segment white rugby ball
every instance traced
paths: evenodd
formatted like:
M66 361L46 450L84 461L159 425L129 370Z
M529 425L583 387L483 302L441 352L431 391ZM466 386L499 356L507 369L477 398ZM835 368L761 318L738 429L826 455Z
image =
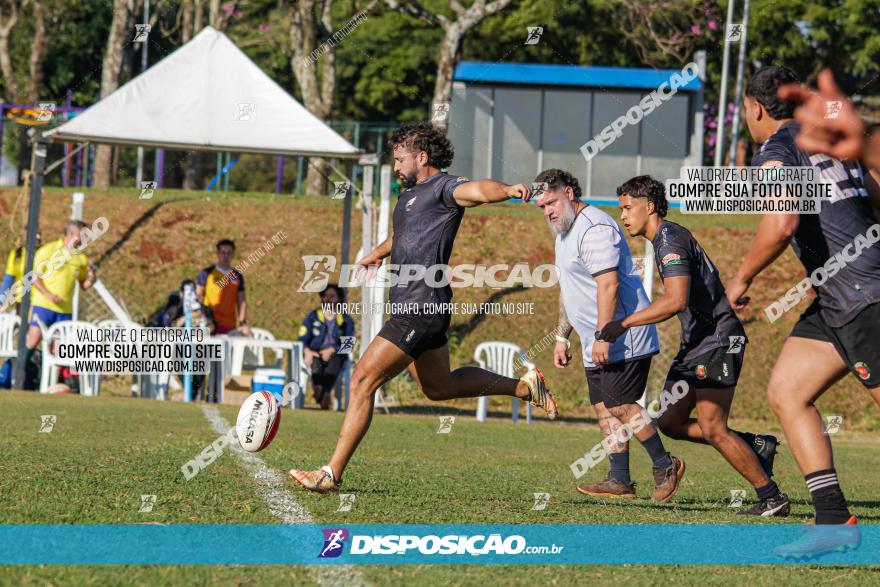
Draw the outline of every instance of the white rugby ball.
M270 444L276 433L280 424L281 414L279 402L274 394L266 391L261 391L252 394L246 399L241 408L237 419L236 430L240 445L248 452L257 452L262 450Z

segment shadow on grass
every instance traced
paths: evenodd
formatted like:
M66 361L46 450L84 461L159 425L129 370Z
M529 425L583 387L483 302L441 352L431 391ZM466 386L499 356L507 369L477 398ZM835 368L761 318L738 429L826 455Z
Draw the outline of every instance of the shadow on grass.
M174 202L170 200L157 203L152 206L132 223L118 240L103 253L94 263L96 268L99 268L102 263L121 248L133 235L138 229L148 221L157 213L159 209L165 205Z

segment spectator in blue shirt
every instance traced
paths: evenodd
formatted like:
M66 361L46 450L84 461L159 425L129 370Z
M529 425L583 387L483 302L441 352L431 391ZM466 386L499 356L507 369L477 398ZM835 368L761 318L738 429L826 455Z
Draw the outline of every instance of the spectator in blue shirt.
M354 336L354 321L346 314L337 312L335 306L344 301L344 291L335 284L330 284L320 294L322 307L310 312L305 318L299 330L299 341L304 344L304 359L310 365L314 399L324 410L332 407L333 389L339 376L348 359L348 354L340 353L344 337Z

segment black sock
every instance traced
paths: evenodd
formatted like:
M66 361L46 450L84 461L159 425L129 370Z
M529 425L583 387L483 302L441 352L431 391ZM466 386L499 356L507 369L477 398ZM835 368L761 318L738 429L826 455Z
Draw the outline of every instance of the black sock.
M851 515L848 509L847 503L840 487L836 472L834 468L811 473L805 476L806 481L816 513L816 524L843 524L849 519Z
M621 483L628 485L632 484L629 465L629 454L628 450L623 452L613 452L608 454L611 467L611 477Z
M768 484L762 487L759 487L755 489L757 496L760 500L764 500L772 498L776 496L780 493L779 489L777 485L774 481L770 480Z
M753 445L756 435L752 433L735 431L731 430L733 432L745 441L748 446L754 450Z
M655 432L648 440L640 441L652 460L654 468L666 468L672 465L672 460L664 447L661 439L659 433Z

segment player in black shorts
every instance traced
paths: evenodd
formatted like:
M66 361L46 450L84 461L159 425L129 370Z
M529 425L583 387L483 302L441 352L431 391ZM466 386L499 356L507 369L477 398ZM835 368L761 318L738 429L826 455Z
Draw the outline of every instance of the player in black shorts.
M683 399L668 405L659 420L660 431L672 438L711 445L755 488L759 502L739 514L762 516L786 516L790 511L789 499L771 479L773 462L778 441L775 437L734 431L726 424L744 358L747 339L742 324L728 303L716 267L690 232L682 226L664 219L668 208L664 185L650 176L638 176L617 187L622 224L631 236L642 236L653 243L656 264L666 292L645 309L609 323L603 330L603 335L613 342L631 327L662 322L676 315L681 323L681 343L663 388L670 393L676 383L683 381L688 385L688 393ZM690 417L695 409L697 418Z
M432 313L431 308L452 301L450 285L435 286L442 281L442 273L415 278L418 268L427 269L448 264L455 237L466 208L516 198L530 199L532 194L525 184L509 185L491 180L470 181L441 172L453 162L453 147L443 132L427 123L402 125L391 136L396 170L404 187L394 210L391 236L357 263L365 268L379 266L388 255L400 269L399 285L391 287L390 300L392 308L404 308L405 312L393 313L357 363L350 384L350 399L334 453L328 465L313 471L290 469L290 476L308 490L324 493L337 490L344 470L370 424L376 390L412 364L417 381L427 397L436 401L491 395L503 395L521 398L545 409L551 420L557 415L556 403L538 370L533 368L522 379L507 378L475 366L450 370L446 333L452 315Z
M805 311L784 344L771 374L768 389L769 404L781 422L792 452L805 478L815 508L815 524L855 524L837 477L830 439L815 403L829 387L850 371L873 394L880 388L880 246L874 244L879 228L875 219L866 187L862 168L857 161L843 161L820 154L809 155L794 144L800 125L792 119L796 103L783 101L777 96L780 86L798 82L790 69L771 65L758 70L747 82L744 113L752 137L762 145L751 162L754 167L815 166L824 180L832 182L832 200L822 202L819 214L780 214L763 216L752 245L726 289L728 299L736 310L747 304L746 294L753 280L791 244L803 265L816 295L815 303ZM796 542L780 550L779 554L798 556L849 547L858 542L858 532L828 533L829 539L814 543Z

